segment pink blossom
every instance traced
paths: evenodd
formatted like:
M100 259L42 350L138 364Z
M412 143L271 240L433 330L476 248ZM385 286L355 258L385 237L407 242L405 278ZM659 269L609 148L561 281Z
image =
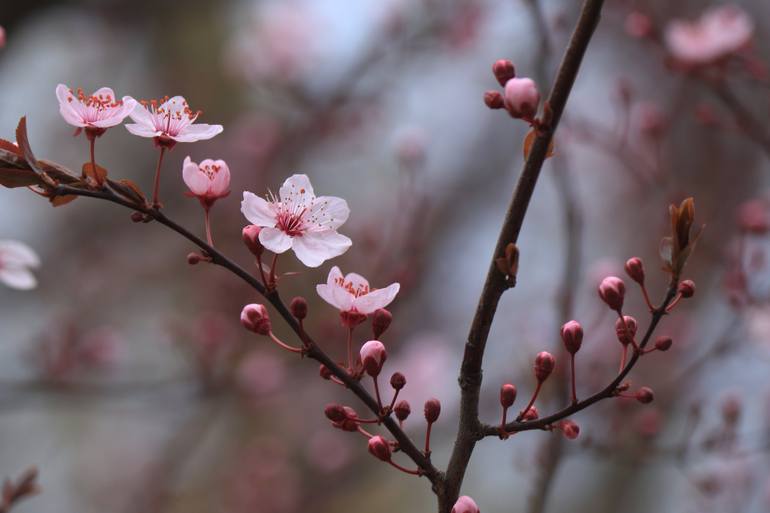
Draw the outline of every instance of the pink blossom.
M480 510L475 502L471 497L467 496L460 496L452 508L451 513L479 513Z
M89 96L84 94L82 89L72 90L64 84L59 84L56 88L56 95L58 99L60 112L66 122L76 127L83 128L105 129L120 124L137 106L137 101L127 95L120 100L117 99L112 89L105 87L99 89Z
M316 197L308 177L303 174L295 174L286 180L280 189L278 199L272 196L266 200L248 191L244 191L241 211L250 222L260 227L259 240L265 248L275 253L282 253L291 248L302 263L309 267L319 267L325 260L341 255L352 245L352 241L347 237L338 233L337 229L346 221L349 215L349 209L346 201L340 198L328 196Z
M40 261L36 253L27 245L15 240L0 240L0 280L9 287L22 290L26 290L34 288L37 284L37 280L31 271L31 269L39 267Z
M505 107L513 117L520 118L530 118L536 114L540 100L540 94L534 81L528 78L512 78L505 84L504 97Z
M197 197L204 206L210 207L216 200L227 196L230 192L230 171L225 161L219 160L205 159L199 164L192 162L189 156L185 158L183 165L183 180L190 190L191 195Z
M746 12L736 5L731 4L711 8L704 12L696 21L678 20L672 21L666 28L664 36L666 45L669 51L674 58L684 63L694 65L702 65L709 64L731 55L746 47L750 42L753 34L754 26L752 21Z
M363 277L355 273L350 273L343 277L339 267L335 266L330 270L326 284L320 284L315 287L320 297L343 312L355 313L367 315L372 313L379 308L383 308L392 302L399 291L400 283L394 283L382 289L371 289L367 280Z
M181 95L169 99L168 97L162 99L160 105L158 100L144 101L129 114L135 123L125 125L132 134L143 137L155 138L158 144L172 146L177 142L193 142L210 139L222 132L224 128L220 125L196 124L194 123L201 113L200 111L195 112L190 109L186 100Z

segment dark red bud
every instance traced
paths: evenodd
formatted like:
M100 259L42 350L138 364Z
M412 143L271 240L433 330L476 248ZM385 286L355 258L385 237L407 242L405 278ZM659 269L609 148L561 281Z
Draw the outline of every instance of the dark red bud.
M431 424L437 421L439 417L441 409L441 405L438 399L432 398L425 402L424 409L424 415L427 422Z
M654 348L660 351L665 351L669 350L672 346L673 342L671 337L667 336L658 336L654 343Z
M242 238L244 243L252 254L257 257L261 256L264 250L264 248L259 240L259 235L261 228L255 225L246 225L242 231Z
M678 284L678 292L681 294L682 298L689 298L693 296L695 292L695 283L691 280L684 280Z
M391 461L391 449L389 444L383 437L379 436L374 436L369 439L368 445L368 449L371 454L382 461L387 462Z
M576 439L579 435L580 429L578 425L572 420L567 419L560 422L560 427L565 437L571 440Z
M330 380L333 374L332 373L323 363L319 367L319 374L322 378L326 380Z
M625 264L625 270L629 277L638 284L643 285L645 280L645 273L642 261L639 257L633 257L628 260Z
M648 387L641 387L635 394L636 400L643 404L647 404L651 403L654 399L654 394L652 389Z
M299 320L303 320L306 318L308 311L308 304L305 298L298 296L292 299L290 303L290 310L292 314L295 318Z
M522 418L523 421L531 421L535 420L539 418L539 413L536 407L535 406L531 406L527 411L525 415Z
M516 387L512 384L505 384L501 386L500 395L500 402L503 408L510 408L514 403L517 395L517 391Z
M399 372L395 372L390 379L390 383L393 389L397 391L403 389L406 384L406 379L403 374Z
M348 417L343 406L338 404L329 404L325 407L324 412L326 417L333 422L341 422L347 419Z
M392 321L392 315L388 310L381 308L376 310L373 314L372 325L373 330L374 338L377 339L387 330L390 325Z
M549 352L543 351L536 356L534 367L534 372L537 380L541 383L545 381L551 374L555 366L555 359Z
M498 91L489 90L484 93L484 102L487 107L491 109L500 109L504 108L504 98L502 94Z
M411 409L409 403L405 400L401 400L396 403L394 407L394 412L398 420L402 422L406 420L411 413Z
M515 68L513 64L510 60L501 59L494 62L492 67L493 73L497 80L500 85L504 87L507 82L511 79L515 77Z
M624 316L622 321L619 317L615 322L616 335L619 341L624 345L629 344L638 331L638 324L635 318L631 316ZM623 319L626 322L624 327ZM628 338L630 334L631 339ZM626 331L627 328L628 334Z
M566 349L570 354L574 354L581 348L583 337L583 329L579 322L572 320L564 324L561 329L561 336Z

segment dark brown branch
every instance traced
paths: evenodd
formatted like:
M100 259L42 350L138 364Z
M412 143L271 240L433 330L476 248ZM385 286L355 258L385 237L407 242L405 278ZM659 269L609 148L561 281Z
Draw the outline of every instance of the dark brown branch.
M600 18L603 0L585 0L575 29L563 58L548 100L553 116L550 127L537 136L517 184L500 233L468 337L460 373L461 400L459 426L454 448L447 470L444 489L439 497L439 512L448 513L458 496L466 469L476 442L480 437L482 428L478 416L479 393L482 379L482 362L489 331L501 296L508 286L504 276L497 269L494 259L502 255L507 244L516 242L554 132L559 122L589 43Z

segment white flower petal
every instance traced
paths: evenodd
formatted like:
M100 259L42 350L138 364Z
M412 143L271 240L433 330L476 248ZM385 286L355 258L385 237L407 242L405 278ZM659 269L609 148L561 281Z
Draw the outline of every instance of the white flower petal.
M143 105L139 104L128 114L134 122L145 127L150 128L154 131L155 129L154 121L152 113ZM133 98L127 97L128 98L133 100Z
M209 187L210 181L205 173L201 171L197 163L192 162L188 155L183 164L183 180L192 193L199 196L205 195L207 192Z
M273 206L264 199L248 191L244 191L243 196L243 200L241 204L241 211L248 221L257 226L264 227L276 227L276 215Z
M345 282L350 284L354 289L369 289L369 282L362 276L356 273L348 273L344 279Z
M400 283L394 283L385 288L376 290L363 296L353 299L353 307L361 313L370 314L379 308L383 308L392 302L395 298L400 289Z
M33 267L39 267L40 263L40 259L33 249L27 245L19 241L13 240L0 240L0 266L4 265Z
M185 127L175 136L170 137L178 142L193 142L211 139L223 131L222 125L196 124L192 124Z
M64 84L59 84L56 89L56 95L59 102L60 113L67 123L79 127L87 126L83 121L82 117L74 107L72 103L78 101L70 91L70 89ZM68 99L73 98L71 101Z
M125 127L129 132L135 135L142 137L153 137L160 136L162 132L155 130L154 127L143 124L138 123L136 124L126 124ZM135 112L140 110L142 109L136 109ZM133 119L133 113L132 116Z
M282 231L278 229L269 227L266 227L261 229L259 236L259 240L265 248L275 253L283 253L292 247L292 238Z
M301 174L295 174L285 180L279 191L280 200L285 210L297 212L305 208L310 208L315 197L312 186L307 175Z
M0 270L0 280L8 286L15 289L24 290L32 289L37 285L37 281L34 275L28 269L19 267L5 267Z
M314 229L336 229L346 222L350 214L350 210L346 201L341 198L329 196L321 196L314 200L308 216L306 216L307 222L314 226Z
M318 267L326 260L333 258L342 254L352 245L352 241L347 237L332 230L321 232L308 232L299 237L294 238L292 247L298 259L305 265L309 267Z
M333 287L326 284L318 284L316 287L317 294L328 303L336 308L340 309L344 308L339 303L333 293Z

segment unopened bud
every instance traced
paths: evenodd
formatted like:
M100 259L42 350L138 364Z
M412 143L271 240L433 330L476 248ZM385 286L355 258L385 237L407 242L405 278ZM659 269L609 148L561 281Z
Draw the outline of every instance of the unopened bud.
M498 81L499 84L504 87L509 80L515 77L515 68L513 64L510 60L501 59L494 62L492 69L494 75Z
M402 400L397 402L394 406L394 412L398 420L402 422L406 420L411 413L411 409L409 404L406 400Z
M655 339L654 345L655 349L661 351L666 351L670 349L673 343L672 337L668 336L660 336Z
M246 225L242 231L242 238L244 243L252 254L257 257L262 255L264 248L259 239L261 228L255 225Z
M540 100L540 94L534 81L528 78L513 78L505 83L504 98L505 107L513 118L532 118L537 112Z
M403 374L399 372L395 372L390 379L390 383L393 389L397 391L403 389L406 384L406 379Z
M651 403L654 399L654 394L652 389L648 387L641 387L635 394L635 399L641 403L646 404Z
M291 312L294 317L299 320L303 320L306 318L308 311L308 304L305 298L298 296L292 299L289 306Z
M374 377L378 376L381 371L383 365L387 358L387 353L384 345L380 342L376 340L372 340L365 343L360 350L360 356L364 369L370 376Z
M450 513L479 513L480 511L476 503L471 497L467 496L460 496L454 505Z
M427 422L431 424L437 421L439 417L441 409L441 405L438 399L432 398L425 402L424 409L424 415Z
M391 449L389 444L383 437L379 436L374 436L369 439L368 445L368 449L371 454L382 461L387 462L391 461Z
M201 255L198 253L194 252L190 252L187 256L186 258L189 265L196 265L202 261Z
M271 324L267 309L262 304L247 304L242 310L240 318L241 324L248 330L263 335L269 335L271 331Z
M645 273L643 264L641 259L637 257L631 257L625 264L625 270L629 277L638 284L643 285L645 280Z
M638 331L638 324L635 318L631 316L623 316L623 319L618 318L615 323L616 335L619 341L624 345L630 344Z
M681 295L682 298L689 298L693 296L695 292L695 283L691 280L684 280L678 284L678 291Z
M329 404L325 407L324 412L326 417L333 422L341 422L347 419L348 417L343 406L338 404Z
M497 91L490 90L484 93L484 102L487 107L491 109L502 109L505 104L504 99L501 93Z
M598 288L598 292L601 299L612 309L617 311L621 310L623 305L625 292L625 286L623 280L614 276L610 276L603 279Z
M319 369L319 373L320 377L326 380L330 380L333 374L332 373L324 364L320 364Z
M372 326L374 338L377 339L387 330L390 325L392 321L392 314L388 310L383 308L379 308L373 312Z
M583 331L582 327L578 321L572 320L564 324L561 329L561 336L566 349L571 354L575 354L580 349L583 338Z
M505 384L501 386L500 395L500 403L503 408L510 408L514 403L517 395L517 391L516 387L512 384Z
M539 418L539 413L536 407L533 404L526 412L523 416L522 419L524 421L531 421L535 420Z
M571 440L573 440L577 438L579 434L580 430L579 426L572 420L567 419L560 422L560 427L565 437Z
M135 223L143 222L145 219L145 215L140 212L135 212L137 211L133 212L132 213L130 217L131 221Z
M536 356L534 367L534 372L537 380L541 383L545 381L551 374L555 366L555 359L549 352L543 351Z

